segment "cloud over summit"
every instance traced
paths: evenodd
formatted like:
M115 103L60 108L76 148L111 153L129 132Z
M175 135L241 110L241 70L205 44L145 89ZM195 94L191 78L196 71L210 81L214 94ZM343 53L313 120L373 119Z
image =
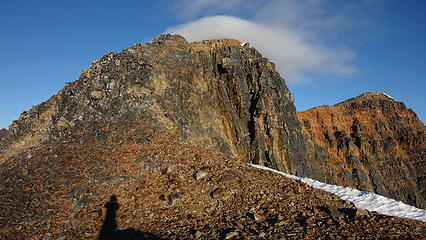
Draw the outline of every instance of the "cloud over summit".
M220 15L204 17L181 25L168 28L165 32L179 34L184 36L189 41L198 41L207 39L228 38L234 38L244 42L250 42L251 46L256 48L266 57L276 64L277 69L286 80L291 83L301 83L306 81L308 75L313 74L351 74L357 71L350 63L354 56L353 52L349 50L326 47L308 40L307 35L302 31L286 26L280 26L272 24L266 24L259 21L252 21L230 16Z

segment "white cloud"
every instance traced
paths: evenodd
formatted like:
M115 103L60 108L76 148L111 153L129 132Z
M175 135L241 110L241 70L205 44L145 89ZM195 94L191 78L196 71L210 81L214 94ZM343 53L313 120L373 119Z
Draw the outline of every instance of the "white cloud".
M180 34L184 36L188 41L198 41L206 39L229 38L234 38L243 42L246 41L261 52L263 56L268 58L275 63L280 74L286 78L287 82L294 83L300 83L307 80L309 74L351 74L356 72L355 68L349 64L355 55L352 51L345 49L328 48L307 40L306 34L302 31L293 29L287 26L261 23L230 16L209 16L187 23L169 28L165 32Z

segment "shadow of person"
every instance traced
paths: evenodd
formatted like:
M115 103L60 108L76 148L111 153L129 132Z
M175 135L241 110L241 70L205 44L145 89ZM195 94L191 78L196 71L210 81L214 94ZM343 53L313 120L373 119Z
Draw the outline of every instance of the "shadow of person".
M99 240L146 240L161 239L153 234L149 233L145 233L135 229L131 228L123 230L119 230L116 220L116 214L119 207L117 196L112 195L109 201L103 206L107 209L104 221L99 233Z

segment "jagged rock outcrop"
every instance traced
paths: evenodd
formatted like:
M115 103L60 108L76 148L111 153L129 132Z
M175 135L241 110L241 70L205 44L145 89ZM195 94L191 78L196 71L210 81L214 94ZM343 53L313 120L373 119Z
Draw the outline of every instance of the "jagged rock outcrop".
M82 128L96 130L106 124L126 125L131 129L148 128L171 134L188 141L245 159L249 162L257 163L296 174L309 176L314 174L307 171L314 168L307 168L306 146L296 114L292 96L271 62L261 56L255 49L243 46L236 40L224 39L189 43L179 35L162 35L150 43L144 44L137 44L119 53L111 53L104 56L83 72L78 80L69 84L56 95L47 101L22 114L20 118L11 125L0 146L0 163L51 139L59 139L63 134Z
M354 187L363 190L373 192L396 199L421 208L426 208L426 128L411 109L407 109L403 103L397 101L382 93L376 92L370 92L348 100L330 107L326 106L317 107L297 114L303 124L304 132L311 143L307 145L312 158L320 167L324 181L341 185Z

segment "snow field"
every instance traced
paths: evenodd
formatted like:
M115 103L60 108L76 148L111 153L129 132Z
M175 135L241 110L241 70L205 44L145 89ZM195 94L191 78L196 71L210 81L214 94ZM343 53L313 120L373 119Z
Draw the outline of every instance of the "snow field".
M358 208L376 212L387 215L400 217L409 218L426 222L426 210L417 208L406 204L399 201L376 194L347 187L344 187L336 185L326 184L309 178L299 177L285 173L263 166L252 164L250 166L260 169L277 173L285 176L285 177L300 181L314 188L320 189L328 192L334 194L344 200L350 201Z

